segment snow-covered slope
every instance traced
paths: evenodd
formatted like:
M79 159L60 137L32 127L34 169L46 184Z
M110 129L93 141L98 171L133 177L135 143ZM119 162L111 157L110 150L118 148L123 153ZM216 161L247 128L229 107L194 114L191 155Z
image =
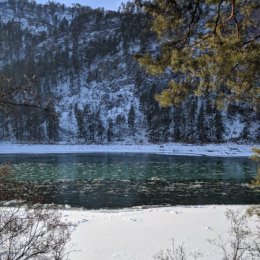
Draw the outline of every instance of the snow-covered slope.
M38 5L32 1L23 0L18 1L8 0L0 2L0 66L2 73L9 76L18 84L24 82L24 74L29 78L36 76L34 83L34 89L37 93L37 100L43 107L48 105L48 111L13 108L11 113L4 109L0 111L0 140L10 140L39 142L66 141L88 143L102 143L124 141L129 143L138 142L209 142L236 141L240 140L258 142L260 138L260 111L243 104L228 104L222 113L217 110L214 100L203 100L193 97L180 107L168 109L160 108L154 99L154 95L166 86L167 81L171 76L170 72L159 77L150 76L140 67L134 57L135 53L142 53L148 50L156 50L156 41L154 36L149 30L149 18L142 13L116 12L88 8L76 5L70 8L51 2L47 5Z

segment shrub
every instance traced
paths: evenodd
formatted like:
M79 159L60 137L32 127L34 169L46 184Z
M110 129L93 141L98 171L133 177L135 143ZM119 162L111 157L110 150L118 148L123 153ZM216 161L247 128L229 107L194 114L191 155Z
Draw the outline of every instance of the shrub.
M242 214L242 213L238 211L228 210L225 214L230 223L230 227L228 231L228 236L225 240L221 237L217 240L209 240L210 243L220 248L222 252L220 259L225 260L255 260L260 259L260 218L259 207L250 207L246 214ZM198 253L194 254L187 251L183 245L177 247L173 244L172 249L168 249L164 251L161 251L153 258L159 260L181 260L198 259L202 254ZM255 215L256 227L253 231L249 226L248 219L253 216Z
M0 208L0 260L62 260L68 253L66 249L66 245L70 239L72 228L71 224L63 221L60 213L55 208L42 205L29 203L27 206L5 207ZM12 182L9 178L11 171L11 166L7 164L0 166L0 189L7 189ZM15 188L18 188L15 198L19 199L19 195L23 185L19 185ZM3 191L0 194L0 202L9 197L5 196Z

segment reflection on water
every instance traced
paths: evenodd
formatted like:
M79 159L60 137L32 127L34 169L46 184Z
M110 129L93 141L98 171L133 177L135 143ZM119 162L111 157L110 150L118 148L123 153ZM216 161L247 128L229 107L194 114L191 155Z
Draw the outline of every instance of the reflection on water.
M14 180L18 182L22 181L29 185L37 186L37 189L45 203L69 204L73 206L82 206L88 208L101 208L108 207L113 208L143 205L160 205L164 204L175 205L220 204L251 204L260 202L260 190L250 188L248 184L255 178L257 170L256 163L246 158L220 158L137 154L64 154L60 155L9 155L0 157L0 163L7 160L13 164Z

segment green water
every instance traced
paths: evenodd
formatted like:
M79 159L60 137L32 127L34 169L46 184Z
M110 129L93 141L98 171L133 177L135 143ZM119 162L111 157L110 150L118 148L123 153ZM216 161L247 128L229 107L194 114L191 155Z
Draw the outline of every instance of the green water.
M12 163L13 169L17 180L41 181L60 180L91 180L95 179L110 180L133 180L154 179L183 180L206 179L210 180L221 179L236 179L241 180L250 179L256 175L256 164L246 158L229 158L187 157L183 156L179 157L156 155L111 155L107 154L85 155L73 155L64 155L42 156L38 157L34 156L18 156L5 158Z
M14 176L13 181L21 181L40 186L44 193L45 202L68 204L90 208L111 207L125 207L141 205L182 204L227 204L260 203L260 194L258 190L252 190L248 184L254 180L257 170L256 164L247 158L220 158L139 154L57 154L53 155L0 155L0 162L8 161L12 164Z

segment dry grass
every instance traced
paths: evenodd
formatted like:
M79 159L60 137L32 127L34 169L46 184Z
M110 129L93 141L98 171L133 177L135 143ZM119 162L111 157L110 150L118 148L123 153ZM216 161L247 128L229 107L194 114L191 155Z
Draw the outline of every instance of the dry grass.
M11 174L12 170L11 172L11 165L7 163L4 163L6 164L0 165L0 181L4 181L4 180L8 179Z

